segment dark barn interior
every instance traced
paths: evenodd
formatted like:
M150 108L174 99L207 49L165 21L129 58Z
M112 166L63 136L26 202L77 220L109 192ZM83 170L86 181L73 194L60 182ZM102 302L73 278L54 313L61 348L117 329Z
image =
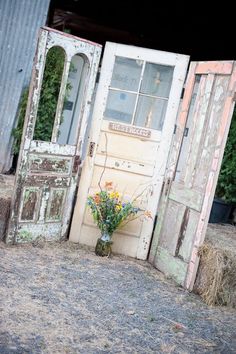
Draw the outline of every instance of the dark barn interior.
M191 55L191 60L231 60L236 59L236 50L232 40L234 29L234 12L230 10L230 6L207 5L207 2L202 4L198 2L190 4L189 2L161 2L147 0L143 3L130 1L122 2L92 2L77 0L52 0L51 2L48 20L48 25L62 31L66 30L73 34L99 43L103 45L108 41L179 53Z

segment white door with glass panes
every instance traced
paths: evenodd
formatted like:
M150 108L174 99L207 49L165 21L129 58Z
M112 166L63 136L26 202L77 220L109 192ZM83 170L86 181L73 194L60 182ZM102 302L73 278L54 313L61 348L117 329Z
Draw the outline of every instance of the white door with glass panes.
M99 85L95 101L90 135L86 157L84 161L70 233L70 240L78 243L94 246L100 233L92 218L90 211L86 206L87 196L100 191L99 184L103 187L107 181L112 182L125 201L137 198L137 202L140 207L151 212L153 219L143 220L142 218L132 221L113 234L113 251L146 260L150 244L154 221L162 188L164 176L182 90L185 78L189 58L188 56L113 43L107 43L105 49L102 65Z

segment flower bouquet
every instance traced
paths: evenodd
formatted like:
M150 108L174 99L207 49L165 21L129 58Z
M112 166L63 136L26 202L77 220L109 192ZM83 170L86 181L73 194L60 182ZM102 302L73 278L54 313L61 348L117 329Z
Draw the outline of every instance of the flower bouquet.
M101 190L95 194L88 197L87 203L91 210L92 215L94 220L101 232L101 235L97 242L95 249L95 254L102 256L109 256L111 252L112 236L115 230L129 222L143 215L147 217L151 217L150 212L141 209L135 205L135 200L132 202L123 202L120 195L113 187L112 182L106 182L105 189Z

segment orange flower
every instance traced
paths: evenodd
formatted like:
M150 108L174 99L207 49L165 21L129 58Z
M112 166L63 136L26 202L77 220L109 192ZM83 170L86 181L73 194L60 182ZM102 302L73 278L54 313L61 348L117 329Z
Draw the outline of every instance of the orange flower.
M96 194L93 198L96 204L99 204L100 202L100 196Z
M144 214L146 217L153 219L150 211L146 210Z
M105 182L105 189L110 190L114 189L113 188L113 182L111 181L107 182Z

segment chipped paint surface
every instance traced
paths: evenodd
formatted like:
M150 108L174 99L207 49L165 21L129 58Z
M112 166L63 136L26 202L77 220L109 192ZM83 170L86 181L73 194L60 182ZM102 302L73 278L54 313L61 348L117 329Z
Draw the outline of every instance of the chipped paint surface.
M61 221L62 219L64 202L66 195L66 189L62 189L56 188L58 189L52 189L51 191L50 200L47 207L47 213L46 220L49 221Z
M49 240L57 240L65 238L68 229L77 181L80 161L76 156L81 156L83 145L83 137L79 138L82 128L84 133L87 127L90 104L101 52L100 45L47 28L41 28L34 64L22 140L11 211L11 215L7 233L7 243L31 241L39 237ZM66 62L62 78L51 142L33 140L34 131L47 52L54 46L60 46L64 49L66 56ZM65 93L71 59L76 54L83 55L87 63L88 70L83 78L86 83L81 94L83 98L82 107L78 124L77 139L74 145L60 145L57 140Z
M198 250L204 240L218 176L234 107L233 95L236 90L236 65L232 62L205 62L203 63L192 63L189 72L184 96L177 124L177 128L169 159L169 166L163 194L157 225L155 230L149 259L158 269L171 276L179 283L191 291L195 280L199 261ZM188 117L189 110L196 74L201 76L200 82L192 114ZM190 117L190 124L188 145L183 145L187 151L182 151L181 146L186 122ZM175 171L179 156L183 152L187 158L180 172L180 177L175 180Z
M39 189L34 187L28 187L24 189L24 190L22 198L22 208L20 216L20 220L23 221L34 221L35 219L35 211L37 206L37 202L39 198Z
M64 174L68 175L71 171L72 159L70 158L52 157L49 155L45 156L39 155L30 155L29 158L29 171L32 173L41 173L60 174Z

